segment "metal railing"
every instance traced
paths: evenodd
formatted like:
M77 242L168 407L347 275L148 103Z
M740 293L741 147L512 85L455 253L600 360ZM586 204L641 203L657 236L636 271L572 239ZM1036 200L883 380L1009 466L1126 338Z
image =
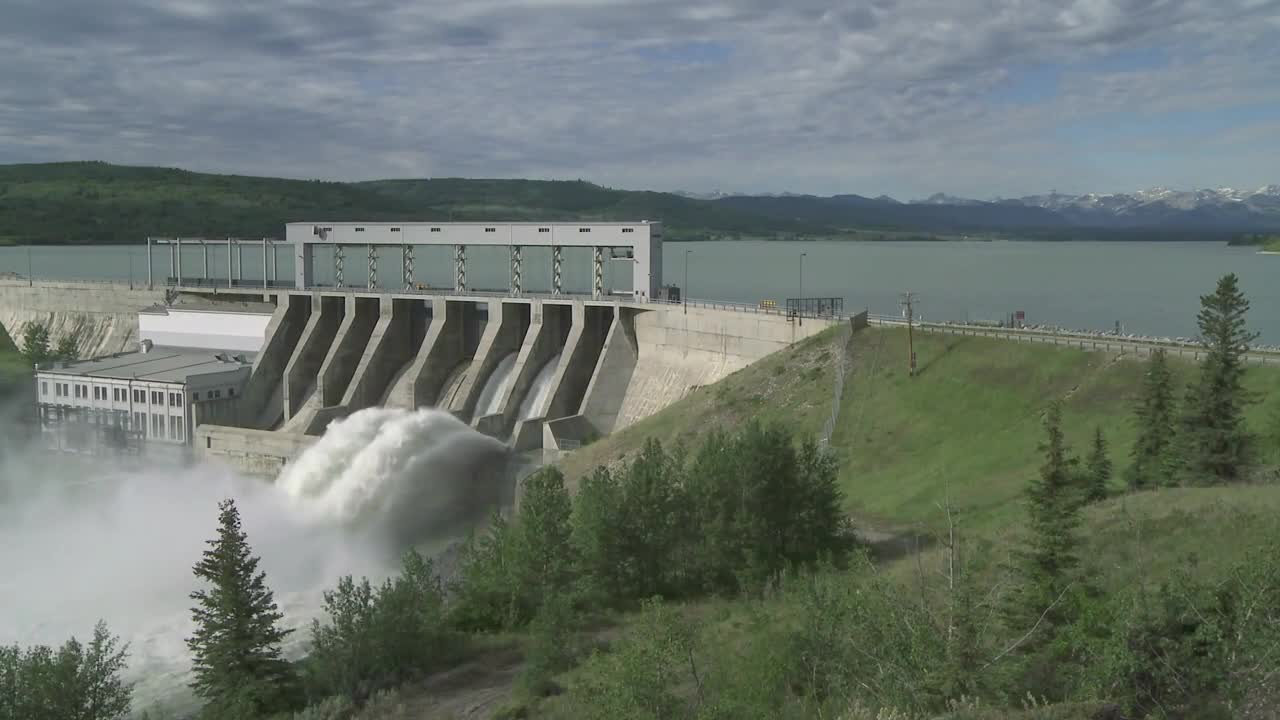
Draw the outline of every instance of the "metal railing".
M1149 355L1154 350L1161 349L1173 356L1199 361L1206 350L1202 345L1193 341L1181 341L1158 338L1128 337L1026 328L1010 328L950 323L934 323L915 321L911 326L920 331L974 337L986 337L1028 343L1040 343L1085 350ZM1263 349L1252 349L1244 356L1246 362L1263 365L1280 364L1280 352ZM906 326L905 318L887 315L868 315L869 323L885 326Z
M822 430L819 441L821 445L829 445L832 434L837 423L842 405L844 387L846 378L851 365L850 354L850 347L852 340L852 322L845 322L838 334L837 339L839 350L836 357L836 369L834 381L831 408Z

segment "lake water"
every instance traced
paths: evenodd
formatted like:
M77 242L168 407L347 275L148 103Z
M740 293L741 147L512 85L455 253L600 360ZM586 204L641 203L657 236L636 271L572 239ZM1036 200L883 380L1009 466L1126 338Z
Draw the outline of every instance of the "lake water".
M688 266L687 297L748 303L797 297L802 284L804 297L844 297L846 311L869 309L872 313L899 314L899 294L908 289L918 294L918 314L933 320L997 320L1016 310L1025 311L1027 322L1110 331L1118 320L1125 332L1173 336L1193 336L1200 295L1212 291L1219 276L1235 271L1252 305L1248 323L1268 344L1280 344L1280 255L1260 255L1250 248L1233 248L1218 243L960 242L888 243L727 241L710 243L667 243L664 248L665 282L685 286L686 249ZM0 248L0 272L28 273L28 261L35 277L43 279L108 279L146 282L145 246L14 248ZM507 249L474 247L468 249L468 277L473 289L506 289L508 266ZM415 280L441 288L453 284L452 249L419 247L415 259ZM533 292L551 287L550 249L526 248L523 259L524 287ZM590 252L584 248L565 251L564 274L566 289L586 292L590 283ZM382 287L398 287L402 260L398 251L382 250L376 275ZM362 283L368 272L368 258L356 248L349 248L344 262L347 284ZM262 250L248 245L243 250L245 280L261 279ZM629 289L629 268L626 261L610 262L606 280L612 288ZM203 273L203 254L193 248L183 248L183 276L197 277ZM210 276L226 278L226 249L210 246ZM156 278L168 274L169 252L158 248L152 251ZM281 277L292 275L292 252L281 246L277 256ZM332 281L331 258L319 257L317 280Z

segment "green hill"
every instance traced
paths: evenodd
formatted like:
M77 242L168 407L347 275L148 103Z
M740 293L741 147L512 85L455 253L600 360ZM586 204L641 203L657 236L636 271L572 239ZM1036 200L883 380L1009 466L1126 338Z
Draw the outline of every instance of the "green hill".
M199 173L167 168L118 166L97 162L0 165L0 243L138 243L148 236L279 236L286 222L317 220L663 220L672 239L752 233L761 235L827 232L820 224L762 217L715 203L663 193L614 190L579 181L428 179L344 183Z
M1132 409L1143 370L1141 361L1104 354L989 339L917 334L915 345L921 372L913 379L905 371L906 338L904 330L871 328L854 335L853 367L846 381L843 405L830 445L839 458L841 482L849 511L863 526L883 535L938 526L945 501L964 508L968 526L993 538L1019 524L1023 516L1022 493L1040 465L1041 415L1053 399L1064 400L1064 427L1073 450L1083 455L1096 426L1104 429L1118 475L1126 466L1134 436ZM819 432L828 412L833 378L834 334L829 331L741 370L717 384L702 388L654 416L570 455L561 463L571 483L594 467L635 451L646 437L690 443L713 427L732 427L753 416L784 420L800 434ZM1190 549L1200 544L1208 555L1231 550L1218 533L1257 508L1280 508L1280 484L1237 488L1169 490L1132 496L1091 509L1090 520L1111 533L1121 504L1134 514L1149 513L1156 527L1172 531L1182 522L1203 527L1205 536L1182 537L1176 545ZM1261 401L1248 410L1249 424L1264 437L1280 411L1280 368L1250 368L1245 382ZM1272 468L1280 464L1280 445L1265 439L1261 459ZM1170 361L1182 382L1196 369L1189 363Z

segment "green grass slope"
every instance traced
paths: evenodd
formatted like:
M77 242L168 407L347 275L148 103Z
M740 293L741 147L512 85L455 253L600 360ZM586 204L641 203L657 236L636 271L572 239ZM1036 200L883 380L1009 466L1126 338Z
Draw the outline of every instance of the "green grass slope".
M964 510L968 528L992 539L1019 527L1024 516L1023 491L1039 469L1042 412L1052 400L1063 400L1066 436L1076 454L1086 454L1095 427L1101 427L1109 440L1118 493L1135 434L1132 411L1143 373L1143 361L1105 354L979 338L916 334L915 346L921 371L913 379L906 374L906 331L871 328L855 335L853 368L847 378L842 409L830 446L840 459L840 479L850 514L864 527L891 533L913 529L926 532L939 526L944 502ZM828 411L833 377L833 334L829 332L768 358L695 393L650 418L567 457L562 466L571 480L638 449L645 437L690 441L713 427L730 427L751 417L788 422L799 434L819 432ZM1086 535L1102 550L1145 528L1151 550L1168 559L1199 547L1208 557L1220 556L1233 545L1233 530L1252 532L1280 507L1280 484L1220 488L1185 488L1125 496L1089 509ZM1259 401L1248 409L1249 426L1260 435L1261 460L1272 467L1280 463L1280 444L1275 437L1280 410L1280 368L1250 368L1245 382ZM1196 368L1189 363L1170 361L1180 382L1190 381ZM1195 529L1192 534L1178 534L1179 527Z
M288 221L325 220L663 220L671 238L740 233L808 233L824 231L824 226L784 219L769 219L715 203L664 193L613 190L579 181L479 180L456 179L400 180L346 183L199 173L167 168L118 166L97 162L0 165L0 243L137 243L149 235L278 236Z

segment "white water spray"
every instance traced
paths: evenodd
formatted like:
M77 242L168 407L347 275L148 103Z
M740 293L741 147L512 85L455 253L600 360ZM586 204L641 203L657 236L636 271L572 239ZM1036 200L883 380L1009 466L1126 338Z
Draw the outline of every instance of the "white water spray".
M535 378L523 401L520 409L519 420L526 420L537 417L542 417L546 411L546 405L552 389L551 384L562 354L558 352L544 364Z
M509 498L504 483L505 447L472 431L448 414L429 409L415 412L377 408L361 411L335 424L274 483L242 477L225 468L209 465L159 467L146 461L130 465L0 448L0 623L0 643L59 645L71 635L86 639L99 618L131 645L129 675L135 681L135 710L163 702L167 717L188 704L189 653L184 641L191 633L189 592L197 588L190 569L215 533L218 500L235 497L251 544L286 617L285 626L301 629L290 636L285 653L295 657L304 651L310 637L305 625L320 612L320 592L346 573L378 580L392 569L394 557L409 544L459 534Z
M475 418L483 417L501 412L503 399L507 393L514 378L513 372L518 353L513 352L504 357L494 369L483 387L476 405Z

